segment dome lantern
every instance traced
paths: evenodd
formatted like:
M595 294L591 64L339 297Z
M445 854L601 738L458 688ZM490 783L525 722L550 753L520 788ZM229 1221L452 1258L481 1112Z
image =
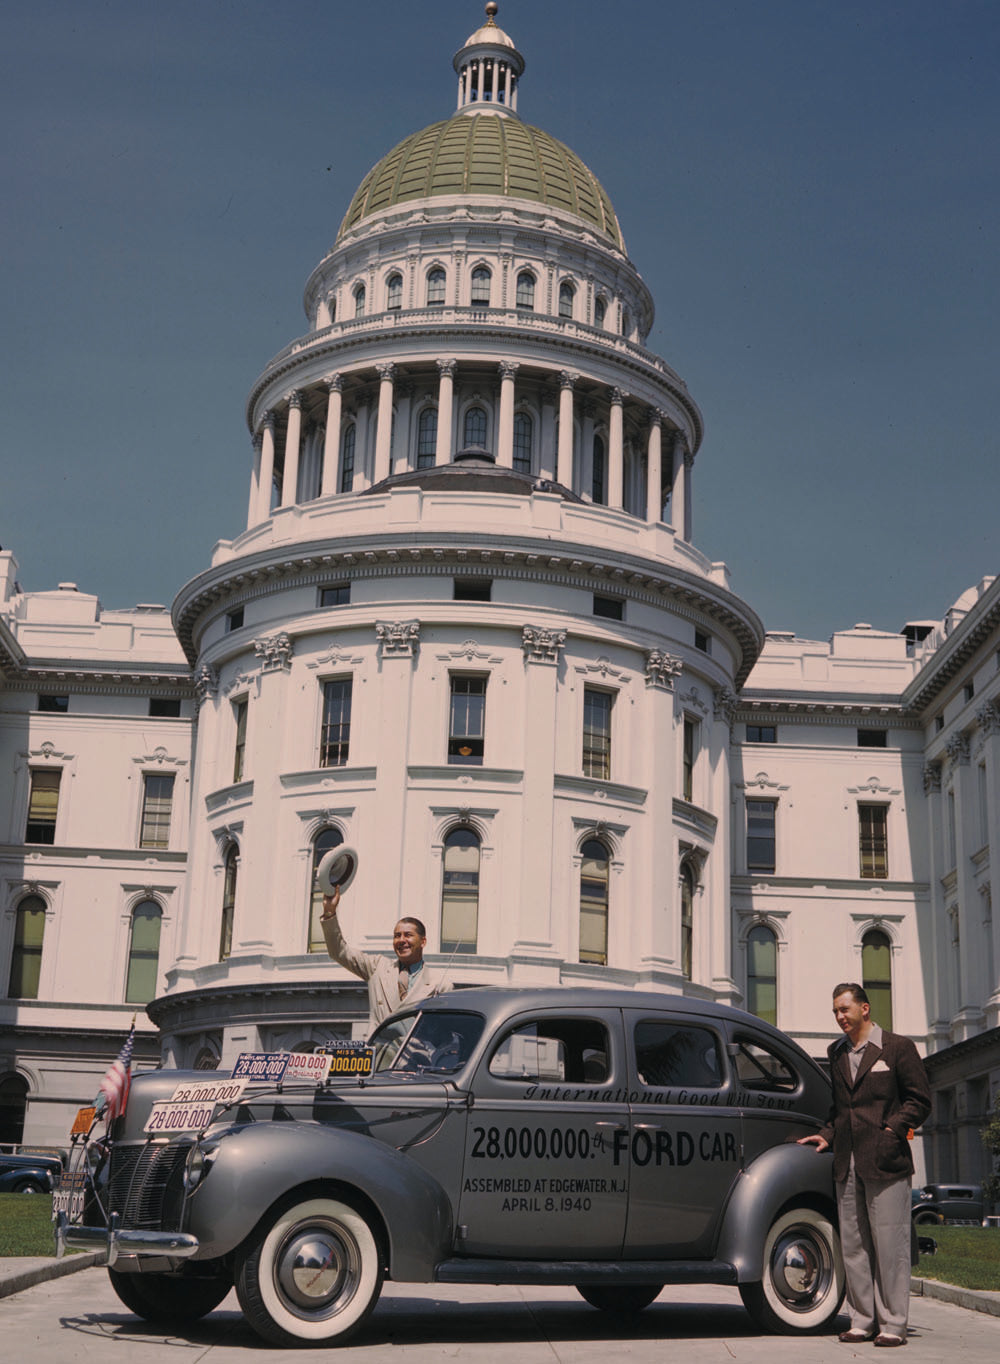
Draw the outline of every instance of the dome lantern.
M470 35L462 49L454 56L453 65L458 77L458 112L490 112L507 115L516 115L518 81L524 69L524 58L517 50L512 40L494 21L499 6L492 1L485 6L487 22Z

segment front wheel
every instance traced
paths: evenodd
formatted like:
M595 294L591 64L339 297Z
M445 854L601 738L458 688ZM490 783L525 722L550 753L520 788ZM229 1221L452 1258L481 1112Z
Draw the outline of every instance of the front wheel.
M241 1308L254 1330L266 1341L280 1345L341 1342L358 1329L371 1313L382 1289L383 1265L377 1241L366 1219L348 1204L329 1198L312 1198L281 1208L253 1241L237 1268L236 1286Z
M925 1209L916 1212L913 1216L913 1223L916 1225L941 1225L944 1220L943 1215L939 1212L934 1211L930 1209Z
M615 1314L634 1314L640 1312L652 1303L660 1293L662 1285L577 1285L577 1290L587 1303L602 1311Z
M222 1302L232 1288L232 1279L225 1276L202 1278L163 1274L123 1273L109 1267L108 1272L111 1285L119 1299L135 1314L152 1322L175 1323L190 1323L198 1320L209 1313Z
M837 1315L844 1295L844 1273L839 1241L834 1227L826 1216L810 1208L797 1208L784 1213L772 1224L765 1238L762 1281L739 1285L743 1303L756 1323L765 1331L784 1334L817 1333L829 1329Z

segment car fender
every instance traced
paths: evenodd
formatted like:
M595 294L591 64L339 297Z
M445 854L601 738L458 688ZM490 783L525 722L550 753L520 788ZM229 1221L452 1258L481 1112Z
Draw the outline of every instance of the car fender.
M786 1143L763 1152L742 1174L736 1184L724 1214L718 1245L717 1259L736 1267L738 1282L758 1282L763 1274L763 1246L768 1229L782 1208L797 1203L825 1210L836 1226L836 1203L834 1189L832 1152L817 1152L815 1146Z
M196 1259L215 1258L230 1253L247 1238L270 1207L297 1189L326 1182L348 1192L355 1189L376 1208L386 1231L389 1268L394 1280L419 1281L431 1278L433 1267L449 1254L453 1237L453 1209L442 1186L410 1157L367 1136L317 1123L255 1123L229 1131L206 1143L216 1151L208 1171L188 1199L186 1229L200 1240Z

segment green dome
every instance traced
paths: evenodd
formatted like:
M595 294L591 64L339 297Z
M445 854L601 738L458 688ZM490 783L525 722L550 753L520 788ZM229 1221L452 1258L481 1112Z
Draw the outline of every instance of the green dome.
M457 115L419 131L396 146L365 177L354 196L340 228L338 239L366 218L401 203L427 197L498 196L535 201L577 216L623 251L624 245L618 221L609 197L592 172L570 149L543 131L520 122L515 118L488 113Z

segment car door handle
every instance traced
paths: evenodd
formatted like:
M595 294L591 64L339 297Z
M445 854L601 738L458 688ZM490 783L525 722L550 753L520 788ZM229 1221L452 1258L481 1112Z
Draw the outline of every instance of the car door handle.
M596 1129L601 1130L605 1129L611 1131L619 1132L627 1130L626 1124L610 1121L600 1120L594 1123Z
M636 1130L657 1132L663 1130L663 1125L651 1123L634 1123L634 1129Z

